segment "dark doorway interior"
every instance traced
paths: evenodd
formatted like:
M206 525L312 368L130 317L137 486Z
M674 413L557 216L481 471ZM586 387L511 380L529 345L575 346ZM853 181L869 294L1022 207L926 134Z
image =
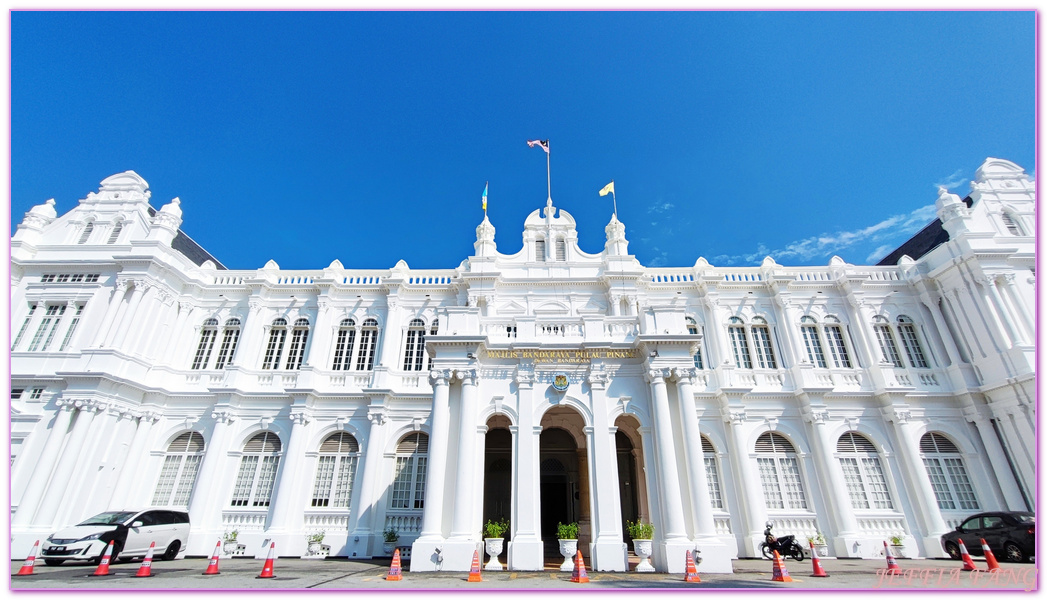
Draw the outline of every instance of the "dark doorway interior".
M578 465L578 450L573 436L562 428L547 428L542 432L540 440L540 471L541 533L547 557L560 557L557 540L557 527L559 523L571 523L579 520Z

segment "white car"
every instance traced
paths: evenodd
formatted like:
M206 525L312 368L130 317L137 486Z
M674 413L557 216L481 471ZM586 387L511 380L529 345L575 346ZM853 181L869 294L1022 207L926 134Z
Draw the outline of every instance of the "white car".
M155 542L155 553L161 560L173 560L186 546L190 528L189 514L183 511L160 509L148 509L137 511L120 511L100 513L74 526L63 529L49 536L42 545L41 556L47 565L55 566L70 560L100 562L109 542L113 542L111 561L115 561L118 556L124 559L145 556L151 544Z

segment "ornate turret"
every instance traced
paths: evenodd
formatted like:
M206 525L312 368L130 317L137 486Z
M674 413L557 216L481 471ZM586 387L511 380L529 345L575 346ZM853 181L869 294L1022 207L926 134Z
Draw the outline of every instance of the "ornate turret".
M496 255L497 249L495 241L495 228L490 222L485 214L484 219L476 229L475 256L480 257L492 257Z
M41 239L44 228L56 219L57 214L54 208L55 200L50 199L45 202L34 207L25 213L23 220L18 226L15 233L12 237L12 254L14 258L22 257L23 251L22 246L34 247ZM26 256L32 255L33 250L26 248L30 252Z
M967 226L966 221L969 217L969 212L965 203L960 199L958 195L949 193L945 187L939 187L939 194L936 203L937 213L939 218L942 222L944 228L949 234L951 238L955 238L960 232L967 231Z
M177 233L182 221L182 211L180 207L180 199L176 197L160 209L153 218L149 234L149 239L158 240L168 245L170 245Z
M611 220L605 228L607 240L605 244L605 251L608 255L619 256L623 256L628 255L628 241L625 236L625 225L619 221L613 214Z

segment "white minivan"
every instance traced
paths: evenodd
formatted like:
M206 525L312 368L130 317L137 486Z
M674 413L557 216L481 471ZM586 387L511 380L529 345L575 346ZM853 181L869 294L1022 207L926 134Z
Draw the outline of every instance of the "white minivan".
M151 544L155 543L155 553L161 560L173 560L186 546L190 528L188 512L165 509L148 509L137 511L117 511L100 513L74 526L63 529L49 536L42 545L41 556L47 565L55 566L70 560L100 562L109 542L113 541L112 561L116 561L118 557L125 559L145 556Z

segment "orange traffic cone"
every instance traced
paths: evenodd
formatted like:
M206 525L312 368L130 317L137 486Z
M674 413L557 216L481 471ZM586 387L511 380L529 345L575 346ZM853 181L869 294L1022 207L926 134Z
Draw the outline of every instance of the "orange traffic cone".
M394 554L390 568L386 578L385 579L389 581L400 581L403 579L402 574L400 554L398 548L394 550Z
M482 582L483 580L480 571L480 563L478 551L474 551L474 557L473 557L469 575L468 574L467 582Z
M110 541L100 562L94 573L88 576L106 576L110 575L109 570L109 566L113 548L113 542Z
M686 573L684 581L687 582L700 583L701 580L697 572L695 562L691 550L687 550L686 559Z
M215 575L220 573L218 565L219 563L219 554L222 542L220 540L216 545L216 547L210 560L207 568L203 574L206 575Z
M151 568L155 546L155 542L152 542L149 548L141 566L134 577L152 577Z
M813 545L813 542L809 542L813 566L813 577L827 577L829 576L821 565Z
M886 541L883 541L887 565L886 573L901 575L903 573L890 551Z
M275 541L270 545L270 549L262 570L259 576L255 578L274 578L275 576L273 572L274 564Z
M1002 571L992 552L984 538L981 538L980 541L989 572L997 572Z
M975 571L977 569L962 539L958 539L961 556L963 563L962 571Z
M31 552L20 569L15 575L21 576L32 575L38 548L39 546L39 539L34 544Z
M580 550L578 550L574 562L574 568L570 582L581 583L589 583L583 557L582 556Z
M787 569L784 564L784 560L780 556L777 551L774 551L772 581L785 582L791 582L793 581L789 574Z

